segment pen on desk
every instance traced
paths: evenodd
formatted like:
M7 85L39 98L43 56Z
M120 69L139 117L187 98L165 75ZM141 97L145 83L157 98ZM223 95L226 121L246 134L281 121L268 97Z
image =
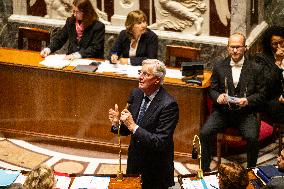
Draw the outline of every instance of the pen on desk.
M219 188L211 184L209 185L215 189L219 189Z

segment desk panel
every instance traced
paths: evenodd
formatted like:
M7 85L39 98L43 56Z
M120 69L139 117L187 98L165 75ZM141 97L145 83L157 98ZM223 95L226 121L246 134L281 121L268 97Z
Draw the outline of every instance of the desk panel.
M45 68L37 64L41 59L37 53L33 52L8 49L0 49L0 80L1 84L0 89L0 130L10 136L17 137L18 135L35 136L52 139L82 143L88 143L97 146L103 151L107 148L117 152L117 137L110 132L110 124L108 118L108 111L110 107L113 107L116 102L121 110L125 105L130 92L138 83L137 79L109 73L102 74L96 73L86 73L74 72L69 68L61 70ZM203 87L199 88L186 85L179 81L167 79L164 86L168 92L176 98L180 109L180 119L174 134L175 150L175 155L180 156L189 156L191 152L192 141L194 134L198 134L199 130L205 119L206 111L206 90L209 84L205 83ZM127 149L130 137L123 137L122 142L124 149ZM18 57L9 59L7 54L11 57ZM22 62L20 57L25 58Z

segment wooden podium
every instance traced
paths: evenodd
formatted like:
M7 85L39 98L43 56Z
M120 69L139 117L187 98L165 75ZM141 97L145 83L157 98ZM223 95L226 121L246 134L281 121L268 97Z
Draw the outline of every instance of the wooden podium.
M142 189L142 185L141 176L124 176L122 181L117 181L116 178L111 178L109 184L108 189Z

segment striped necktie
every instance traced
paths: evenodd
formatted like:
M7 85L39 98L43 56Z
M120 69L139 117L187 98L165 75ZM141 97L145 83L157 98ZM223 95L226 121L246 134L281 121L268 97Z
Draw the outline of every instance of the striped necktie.
M147 106L150 100L147 96L144 96L144 100L140 108L140 109L137 121L137 125L139 125L140 122L144 116L147 108Z

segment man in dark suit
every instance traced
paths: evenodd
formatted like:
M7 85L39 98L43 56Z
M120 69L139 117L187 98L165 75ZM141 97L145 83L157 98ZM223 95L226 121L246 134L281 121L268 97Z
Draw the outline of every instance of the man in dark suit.
M246 50L245 41L245 37L239 33L235 33L229 37L227 50L229 55L226 59L218 63L214 66L211 81L211 85L209 89L209 95L213 102L213 110L205 124L200 131L202 150L202 169L205 171L210 171L210 166L212 151L211 140L216 133L225 128L230 127L235 127L239 129L241 135L247 142L247 167L255 167L258 155L258 146L259 124L256 116L256 112L263 102L265 97L265 84L262 82L261 67L254 63L244 56Z
M128 101L129 105L128 109L124 109L119 117L119 112L117 104L114 109L109 109L109 118L112 124L112 132L117 132L117 127L119 124L119 119L124 123L121 126L121 135L127 135L131 134L131 139L128 151L127 170L127 174L142 174L143 189L165 189L174 185L174 165L173 161L174 157L174 145L173 138L174 130L177 124L179 116L179 112L178 105L173 97L161 86L166 72L164 63L155 59L148 59L143 61L142 69L139 78L139 87L132 91Z

